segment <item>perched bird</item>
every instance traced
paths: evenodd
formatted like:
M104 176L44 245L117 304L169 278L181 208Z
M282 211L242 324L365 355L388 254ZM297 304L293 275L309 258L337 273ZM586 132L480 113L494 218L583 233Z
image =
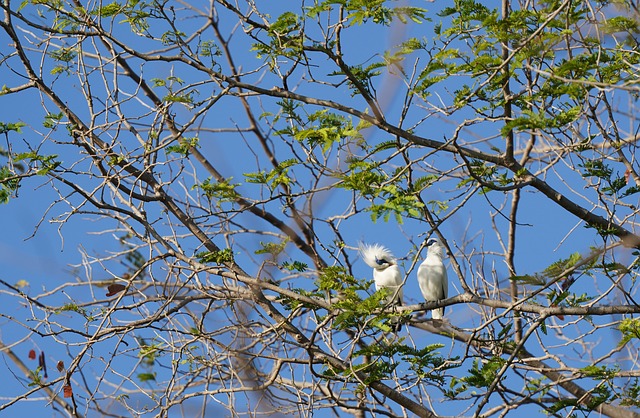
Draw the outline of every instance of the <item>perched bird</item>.
M390 251L383 246L378 244L368 245L360 243L359 250L361 256L365 263L373 269L373 278L375 282L376 290L384 289L388 289L389 297L387 303L400 306L403 304L402 277L395 258ZM402 324L396 321L393 328L396 332L401 329Z
M419 267L417 273L418 283L422 294L427 302L432 302L446 299L448 294L448 285L447 272L443 262L443 258L444 254L442 245L437 239L432 238L427 241L428 253L426 258ZM432 310L432 319L442 319L444 314L444 307Z

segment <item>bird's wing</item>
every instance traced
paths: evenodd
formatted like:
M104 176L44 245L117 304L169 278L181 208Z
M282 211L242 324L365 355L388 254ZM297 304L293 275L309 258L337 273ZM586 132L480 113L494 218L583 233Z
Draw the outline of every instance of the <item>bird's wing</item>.
M445 268L443 264L443 272L442 289L443 299L446 299L448 296L448 280L446 268Z
M403 305L403 289L402 285L403 281L402 275L396 265L397 272L396 276L397 294L398 305Z

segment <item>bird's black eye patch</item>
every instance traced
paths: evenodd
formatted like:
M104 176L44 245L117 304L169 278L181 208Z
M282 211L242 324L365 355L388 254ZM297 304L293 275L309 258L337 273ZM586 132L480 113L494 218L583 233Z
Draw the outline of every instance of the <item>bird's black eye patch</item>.
M428 240L426 246L428 247L437 242L437 240L433 238L432 238Z
M378 265L388 264L388 262L384 259L378 259L376 256L375 261Z

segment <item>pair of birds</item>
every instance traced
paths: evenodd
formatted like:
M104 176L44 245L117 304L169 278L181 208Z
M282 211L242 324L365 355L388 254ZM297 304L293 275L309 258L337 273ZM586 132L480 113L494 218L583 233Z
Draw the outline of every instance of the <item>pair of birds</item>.
M389 290L391 299L387 302L399 305L403 304L403 295L402 286L403 278L395 258L392 253L383 246L378 244L368 245L361 243L359 248L361 257L367 265L373 268L373 276L377 290L384 288ZM440 242L434 238L427 240L428 255L418 268L417 277L421 293L427 302L439 301L448 297L448 282L446 269L443 262L444 251ZM432 319L442 319L444 314L444 307L432 310ZM400 329L400 325L396 323L396 330Z

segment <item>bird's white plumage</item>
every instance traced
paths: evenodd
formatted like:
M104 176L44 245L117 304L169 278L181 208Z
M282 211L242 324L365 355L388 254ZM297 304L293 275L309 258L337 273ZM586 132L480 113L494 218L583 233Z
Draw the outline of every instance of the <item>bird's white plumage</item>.
M448 298L448 281L446 268L443 262L444 251L440 242L436 239L431 238L427 243L428 249L428 253L426 258L418 268L417 276L420 289L423 296L427 302L437 301ZM444 315L444 307L432 310L432 319L442 319Z
M369 245L360 243L359 250L361 256L364 262L373 269L373 277L375 284L376 290L387 288L391 299L387 302L393 304L402 305L403 299L402 283L403 281L401 273L396 260L392 253L383 246L378 244ZM397 325L398 330L401 325Z

